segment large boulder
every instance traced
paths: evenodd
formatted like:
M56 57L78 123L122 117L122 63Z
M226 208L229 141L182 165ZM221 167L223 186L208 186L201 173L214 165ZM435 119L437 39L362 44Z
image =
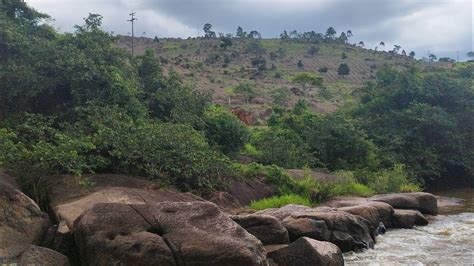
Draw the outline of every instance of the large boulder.
M112 264L135 265L185 265L266 265L265 250L261 242L242 228L214 204L207 202L163 202L156 204L134 204L106 203L96 204L91 208L85 211L75 222L75 239L84 265L99 265Z
M311 208L307 206L293 204L289 204L279 208L272 208L266 209L256 212L256 214L263 215L268 215L273 216L281 220L285 219L285 218L290 216L295 213L300 212L308 211L312 209Z
M22 254L19 260L19 265L45 265L64 266L68 266L70 265L68 257L67 257L60 253L46 248L32 245Z
M309 266L316 265L339 266L344 265L342 253L340 249L334 244L327 242L319 241L309 238L303 237L287 246L268 253L268 257L275 263L278 265L291 266Z
M174 190L168 189L160 189L152 190L135 188L119 187L111 187L109 188L104 188L91 194L78 198L76 198L71 201L57 205L53 208L53 212L57 221L59 222L64 221L68 227L73 233L74 230L73 225L75 220L87 209L99 203L113 203L136 204L143 204L170 201L204 201L197 196L187 193L180 193Z
M412 193L398 193L377 195L370 198L371 201L375 201L384 202L390 205L396 209L411 209L418 210L424 214L437 215L438 211L437 200L435 196L429 193L419 192Z
M358 205L354 205L356 206L338 208L338 210L347 212L356 215L360 216L364 218L368 221L373 228L377 228L377 227L381 221L386 227L391 227L391 220L394 210L392 206L386 203L382 202L368 202Z
M17 257L32 245L37 245L41 244L44 235L50 225L50 221L46 213L42 212L36 203L31 199L20 191L13 178L3 172L0 172L0 235L1 239L0 244L0 258L8 259Z
M253 235L257 238L265 245L286 244L289 242L289 238L287 229L283 226L280 220L272 216L266 215L259 215L252 214L248 215L238 215L232 216L232 219L242 227L248 232Z
M292 242L302 237L307 237L318 240L325 241L329 241L330 239L331 232L324 221L307 218L300 218L296 219L290 216L290 217L285 218L282 222L288 231L290 240Z
M427 225L428 221L419 211L415 210L407 210L395 209L393 216L393 225L398 228L405 228L410 229L414 227L416 225Z
M359 216L350 214L350 213L342 211L326 211L315 210L292 214L294 215L290 216L295 219L308 218L310 219L324 221L327 227L331 232L329 241L335 244L344 252L366 248L373 248L375 240L372 230L370 228L370 223L365 219Z

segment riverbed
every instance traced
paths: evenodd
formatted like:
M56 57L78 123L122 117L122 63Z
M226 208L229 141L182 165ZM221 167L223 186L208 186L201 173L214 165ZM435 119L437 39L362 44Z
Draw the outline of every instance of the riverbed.
M384 235L379 236L374 249L357 252L349 252L344 255L346 265L448 265L452 266L459 265L474 265L474 206L473 201L474 189L464 189L439 193L435 193L444 197L461 199L459 204L455 204L440 208L440 215L432 218L429 225L417 227L413 229L398 229L390 230Z

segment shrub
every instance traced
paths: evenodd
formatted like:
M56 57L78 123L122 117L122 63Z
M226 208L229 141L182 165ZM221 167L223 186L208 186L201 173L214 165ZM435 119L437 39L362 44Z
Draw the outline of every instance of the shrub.
M328 68L326 67L322 67L318 69L318 72L321 73L327 73L328 72Z
M335 184L331 191L333 196L346 195L357 196L361 196L366 197L371 196L375 193L372 189L365 185L359 183L353 182L344 182L336 184Z
M280 195L292 193L297 190L296 182L281 168L273 165L269 166L265 166L257 163L251 163L249 164L234 164L234 168L237 175L244 178L254 179L256 178L261 180L268 184L272 185L276 192Z
M252 201L250 205L250 209L261 210L271 208L277 208L282 207L289 204L296 204L300 205L311 206L310 200L306 198L299 195L293 194L288 194L286 195L280 196L276 196L256 201Z
M204 112L205 132L206 136L210 143L210 144L215 146L221 151L226 154L232 154L238 152L249 139L249 132L243 123L235 116L220 106L212 105Z

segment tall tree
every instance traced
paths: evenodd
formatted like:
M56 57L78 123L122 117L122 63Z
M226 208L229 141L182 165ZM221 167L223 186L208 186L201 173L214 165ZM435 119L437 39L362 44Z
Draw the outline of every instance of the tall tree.
M334 40L336 33L335 29L333 27L329 27L326 32L325 37L325 38L330 40Z
M303 72L294 76L290 79L292 83L296 84L300 86L303 92L304 96L307 96L309 92L310 88L310 87L307 86L321 86L323 85L323 81L322 77L320 77L308 72Z

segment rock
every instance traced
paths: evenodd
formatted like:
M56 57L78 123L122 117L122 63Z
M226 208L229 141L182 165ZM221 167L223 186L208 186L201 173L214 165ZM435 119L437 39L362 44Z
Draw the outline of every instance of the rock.
M410 229L412 228L416 225L427 225L428 221L419 211L415 210L407 210L395 209L393 216L393 223L395 227L400 228L406 228Z
M316 210L297 213L293 214L291 217L296 219L307 218L315 220L320 220L325 222L327 227L331 233L329 241L335 244L344 252L365 248L373 248L375 239L374 230L369 230L370 222L363 218L343 211L323 211L315 209Z
M79 215L87 209L96 204L103 203L114 203L137 204L142 204L169 201L203 201L203 199L188 193L182 193L169 189L148 190L144 189L120 187L113 187L111 188L106 188L85 196L78 198L66 203L56 205L53 209L53 213L55 214L56 220L60 222L64 220L69 229L74 232L73 224Z
M264 247L267 253L269 253L277 250L288 246L288 244L279 244L275 245L265 245Z
M437 215L438 211L437 200L435 196L429 193L419 192L412 193L398 193L379 195L374 196L369 200L384 202L390 205L396 209L412 209L419 210L421 213L426 214Z
M290 216L294 213L298 213L311 210L311 208L306 206L293 204L289 204L280 208L271 208L259 211L254 214L264 215L268 215L273 216L281 220L285 219L285 218Z
M287 246L268 253L268 257L272 259L276 264L280 265L291 266L295 265L302 266L322 265L335 266L344 265L342 253L340 249L334 244L303 237Z
M287 229L283 226L280 220L272 216L266 215L259 215L252 214L248 215L240 215L232 216L232 219L247 231L261 241L264 245L285 244L289 243L289 237Z
M0 245L0 258L8 259L17 257L31 245L37 245L41 244L44 235L50 225L50 221L46 213L42 212L36 203L20 191L13 178L1 172L0 179L0 234L1 238Z
M372 227L377 228L381 221L386 227L391 227L391 218L394 211L393 207L387 203L381 202L366 202L355 206L338 208L338 210L347 212L356 215L360 216L369 221Z
M207 202L162 202L157 204L135 204L105 203L97 204L83 213L75 222L75 237L84 265L122 264L127 265L185 265L214 265L266 265L265 248L259 240L247 232L224 213L214 204Z
M67 257L60 253L47 248L41 247L36 246L32 245L21 255L19 265L45 265L64 266L68 266L70 265L68 257Z
M264 198L270 197L274 195L274 191L272 187L256 179L246 180L231 180L227 188L226 192L233 196L243 207L251 203L251 201L258 200Z
M367 202L368 202L367 198L355 196L340 196L329 199L326 203L325 201L324 205L337 208L354 206L357 205L363 204Z
M224 192L220 191L218 192L214 192L209 195L206 199L211 202L212 202L228 211L234 213L243 208L243 207L237 199L233 196L227 192Z
M56 251L69 257L73 264L79 264L80 261L79 256L73 235L66 224L65 221L61 221L60 224L54 225L49 228L47 233L43 242L43 246Z
M296 219L291 217L287 217L282 221L284 225L288 231L291 243L302 237L307 237L318 240L325 241L329 241L330 239L331 232L328 228L325 222L321 220L316 220L308 218L302 218Z

